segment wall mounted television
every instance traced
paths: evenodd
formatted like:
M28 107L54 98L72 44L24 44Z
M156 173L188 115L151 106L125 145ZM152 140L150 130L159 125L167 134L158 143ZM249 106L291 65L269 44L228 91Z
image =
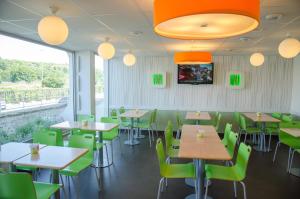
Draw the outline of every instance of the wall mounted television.
M206 64L178 64L178 75L177 80L178 84L196 84L194 85L203 84L213 84L214 64L212 63L208 63Z

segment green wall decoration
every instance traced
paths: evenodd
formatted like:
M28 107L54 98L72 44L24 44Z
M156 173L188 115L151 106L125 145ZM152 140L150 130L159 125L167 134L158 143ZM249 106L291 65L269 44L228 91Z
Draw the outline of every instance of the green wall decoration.
M152 73L151 76L151 85L156 88L165 88L166 86L166 73Z
M244 88L245 84L244 74L243 72L235 71L231 71L227 73L227 79L226 77L227 84L226 82L227 87L228 87L232 89L240 89Z

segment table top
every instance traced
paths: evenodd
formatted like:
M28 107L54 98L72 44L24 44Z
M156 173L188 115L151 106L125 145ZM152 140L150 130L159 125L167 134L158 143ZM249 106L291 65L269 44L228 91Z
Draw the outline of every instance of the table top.
M211 120L211 118L208 112L187 112L186 115L185 119L190 120Z
M296 128L282 128L279 130L283 131L288 134L295 137L299 137L300 139L300 129Z
M270 122L277 123L281 122L281 121L277 119L272 117L272 116L262 113L260 117L257 116L257 113L243 113L246 117L255 122Z
M201 159L204 160L230 160L231 158L217 133L214 126L206 125L183 125L182 130L182 135L181 135L179 152L178 156L181 158ZM201 138L197 136L200 130L203 135Z
M0 163L11 163L16 160L27 155L31 153L30 144L32 143L25 143L9 142L11 143L7 143L1 146L0 155ZM46 146L47 145L40 145L40 149Z
M88 123L85 127L82 122L74 121L76 122L70 121L64 121L66 122L59 123L51 126L51 128L62 129L78 129L94 131L98 131L102 132L109 131L118 126L118 124L109 123L93 122L88 122Z
M75 148L67 147L52 146L48 146L46 147L45 147L40 150L38 155L32 155L30 154L23 157L13 162L15 165L20 166L33 166L33 167L49 169L59 170L63 169L82 156L88 152L88 149Z
M140 118L144 116L148 111L146 110L127 110L129 111L124 112L126 113L120 114L120 117L135 118Z

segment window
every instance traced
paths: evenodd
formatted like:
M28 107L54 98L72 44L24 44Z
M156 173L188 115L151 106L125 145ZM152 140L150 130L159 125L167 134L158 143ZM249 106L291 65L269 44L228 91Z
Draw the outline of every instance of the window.
M106 116L107 116L106 111L107 113L107 106L105 102L104 87L104 66L103 59L97 55L95 55L95 87L96 113L97 119L99 122L99 118Z
M66 115L70 114L67 108L71 102L69 95L69 56L66 51L60 50L2 35L0 35L0 106L0 142L15 141L23 141L31 138L32 132L38 131L41 128L48 127L52 124L62 120Z

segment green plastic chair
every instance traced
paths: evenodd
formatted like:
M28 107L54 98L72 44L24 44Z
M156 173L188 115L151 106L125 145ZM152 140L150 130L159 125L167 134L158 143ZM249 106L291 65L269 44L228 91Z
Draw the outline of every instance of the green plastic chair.
M150 117L148 121L140 122L138 123L136 127L140 130L144 130L148 131L149 142L150 148L152 145L152 141L154 141L154 137L153 132L154 131L153 126L155 114L155 111L152 111L150 115Z
M179 139L181 135L181 132L183 124L181 117L180 119L180 115L177 111L176 115L176 119L177 129L176 139Z
M232 124L228 123L226 123L224 132L224 136L222 140L223 145L227 146L229 138L229 135L232 129Z
M300 149L300 138L295 137L290 135L289 134L284 132L285 131L280 131L279 134L279 140L277 143L274 154L273 159L273 163L274 163L276 158L278 147L281 145L279 144L284 144L288 146L289 148L288 162L287 167L287 171L289 174L292 165L294 153ZM289 128L289 126L284 126L287 128ZM283 128L282 126L281 128Z
M157 116L158 110L156 109L152 110L154 111L153 119L153 123L152 126L154 127L152 127L155 132L156 132L156 136L158 137L158 131Z
M173 148L172 143L172 139L173 135L172 130L170 127L167 127L165 130L165 149L167 156L167 162L170 162L171 157L172 158L176 158L178 157L179 149L177 149Z
M227 145L225 145L225 146L227 150L229 155L230 155L231 159L233 159L234 155L237 142L238 136L238 134L232 131L230 131L228 138ZM232 165L232 161L228 161L231 163Z
M0 173L0 198L3 199L49 199L55 192L59 191L59 190L61 186L57 184L51 184L47 183L35 182L32 181L32 177L27 173L17 173L11 172L13 173Z
M222 114L220 113L218 113L215 127L216 131L219 132L220 130L220 124L222 116Z
M126 130L129 131L131 127L131 122L125 117L120 117L120 124L121 128ZM121 114L125 113L125 109L124 107L120 107L118 111L119 111L119 114Z
M173 123L170 121L168 121L167 128L170 128L171 134L172 135L171 138L172 138L171 141L172 145L174 148L178 148L180 144L180 140L173 137Z
M208 164L205 167L206 178L207 178L206 184L205 199L207 198L208 190L209 185L208 187L209 180L217 179L218 180L232 181L234 185L234 191L235 197L237 197L236 188L236 182L238 182L242 185L244 193L244 199L246 199L246 187L244 181L243 183L244 178L245 180L248 163L248 162L251 152L251 147L246 145L242 142L239 147L237 157L236 164L232 166L224 166Z
M292 115L282 115L282 121L285 122L292 122L293 120L293 119Z
M235 123L239 125L240 123L240 112L234 112L233 115L234 121L237 122Z
M91 135L87 134L85 135L74 135L70 136L69 143L69 147L78 148L83 148L88 149L88 152L77 160L75 161L67 167L62 170L61 169L58 174L66 176L68 178L73 178L74 176L78 176L80 172L90 167L93 163L93 154L95 139L95 137ZM99 186L99 184L97 172L95 166L94 168L94 172L95 170L96 178ZM79 195L79 180L77 188L75 188L78 192L77 194Z
M240 140L241 136L241 134L244 132L245 133L244 142L246 142L247 138L248 133L250 135L255 135L261 133L261 129L260 129L256 127L251 127L247 126L247 123L245 117L241 115L240 118L240 134L238 140Z
M156 151L158 159L160 171L161 178L159 184L158 192L157 195L157 199L161 198L160 197L160 194L163 190L164 181L167 187L167 179L169 178L173 179L180 178L180 179L187 178L191 178L196 179L196 171L193 163L181 164L167 164L166 162L166 158L163 145L162 140L159 138L156 143ZM196 180L195 181L195 191L197 194L197 191Z
M106 132L102 132L102 135L103 141L110 143L111 147L111 160L112 158L111 164L108 159L108 165L112 165L113 163L113 141L117 140L117 139L119 140L119 144L120 150L122 153L122 148L121 139L119 134L119 130L117 126L110 131ZM119 124L119 123L118 119L116 119L108 117L102 117L100 121L103 123L108 123Z
M281 116L282 114L278 112L275 112L271 114L271 116L277 119L281 119Z
M114 119L118 119L117 110L116 109L112 109L110 113L110 117Z

